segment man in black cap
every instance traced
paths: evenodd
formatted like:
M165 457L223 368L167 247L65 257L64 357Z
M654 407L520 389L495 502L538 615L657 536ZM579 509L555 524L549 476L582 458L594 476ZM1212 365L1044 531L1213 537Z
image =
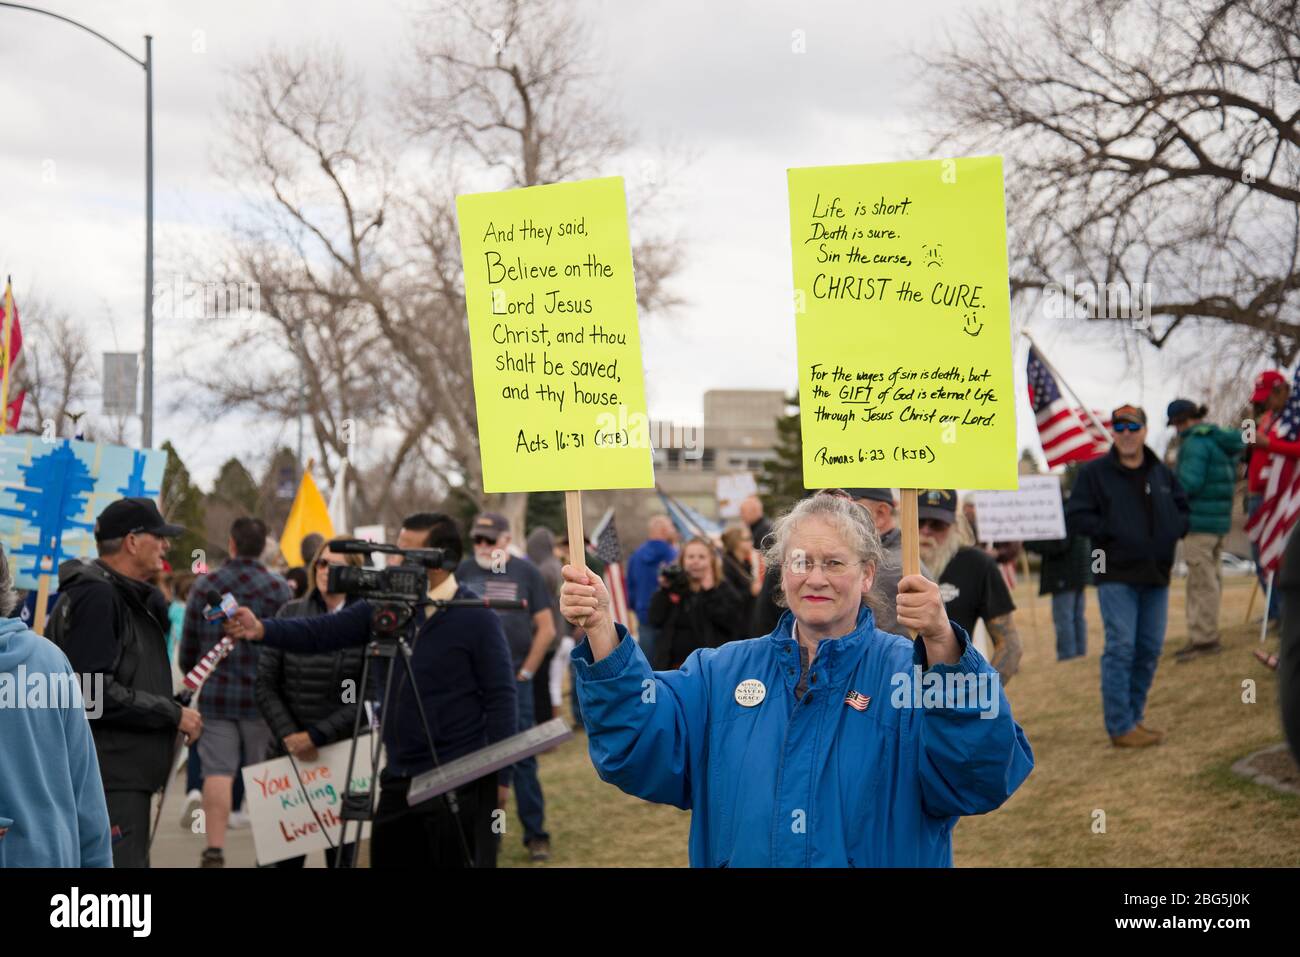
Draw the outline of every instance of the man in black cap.
M898 633L896 610L898 584L902 576L902 535L896 521L896 502L892 488L850 488L843 490L871 515L886 556L886 561L876 572L872 595L877 628L890 633ZM933 580L928 568L922 565L921 574Z
M113 834L114 867L148 867L148 862L151 795L163 787L170 772L178 729L191 745L200 735L202 724L198 711L182 706L173 699L171 666L167 651L168 602L148 580L160 571L171 541L186 529L166 523L154 502L146 498L125 498L112 503L98 516L94 531L99 556L94 562L67 561L59 569L59 599L53 611L47 636L64 650L75 672L103 676L102 715L91 721Z
M953 527L956 521L957 495L953 489L918 490L918 521L921 558L938 577L941 595L950 618L972 635L979 619L983 620L993 647L990 663L997 669L1005 686L1018 671L1022 651L1020 639L1013 619L1014 601L995 559L981 548L962 546Z
M1145 444L1148 420L1143 409L1127 404L1112 411L1111 422L1114 444L1108 454L1083 465L1064 510L1069 534L1089 536L1094 547L1092 565L1104 627L1105 643L1101 664L1101 684L1104 720L1113 744L1118 747L1145 747L1161 743L1163 732L1143 725L1146 700L1158 665L1166 629L1170 575L1176 544L1189 530L1189 508L1185 492L1172 471Z

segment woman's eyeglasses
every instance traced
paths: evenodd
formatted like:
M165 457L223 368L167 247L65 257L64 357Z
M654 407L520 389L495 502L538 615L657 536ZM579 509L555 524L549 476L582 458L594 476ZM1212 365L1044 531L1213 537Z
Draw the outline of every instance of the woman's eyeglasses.
M801 558L787 562L787 568L790 575L799 578L805 577L819 567L827 577L834 578L843 577L851 573L852 569L862 563L857 561L847 562L837 559L828 559L820 561L811 561Z
M1129 421L1118 422L1112 423L1112 430L1118 433L1127 432L1136 432L1141 430L1142 426L1140 423Z
M333 564L329 560L324 558L316 559L315 565L316 569L327 568Z

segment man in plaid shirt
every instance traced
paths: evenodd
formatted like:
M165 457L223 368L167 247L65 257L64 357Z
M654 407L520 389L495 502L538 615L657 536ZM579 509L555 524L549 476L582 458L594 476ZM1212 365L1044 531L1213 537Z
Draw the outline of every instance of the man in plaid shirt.
M254 688L260 647L250 642L238 642L229 656L216 666L203 685L197 706L206 730L198 751L204 777L202 802L208 843L201 860L201 867L224 866L223 844L231 811L233 781L240 768L241 744L246 761L253 764L266 758L273 737L255 702ZM260 618L273 618L292 593L286 580L268 570L259 559L266 545L267 525L257 518L241 517L231 525L229 547L230 558L222 567L194 582L186 608L179 660L181 672L187 672L222 639L221 622L207 622L204 617L208 592L231 593L239 605L251 608Z

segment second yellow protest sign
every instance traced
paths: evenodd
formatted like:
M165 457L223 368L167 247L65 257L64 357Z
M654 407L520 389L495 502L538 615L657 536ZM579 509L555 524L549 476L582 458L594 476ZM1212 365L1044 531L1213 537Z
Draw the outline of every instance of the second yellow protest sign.
M805 484L810 488L860 486L913 488L942 487L1004 489L1017 487L1017 452L1002 165L1000 156L788 170Z
M622 178L606 178L457 197L457 204L485 493L653 487L653 474L625 196Z

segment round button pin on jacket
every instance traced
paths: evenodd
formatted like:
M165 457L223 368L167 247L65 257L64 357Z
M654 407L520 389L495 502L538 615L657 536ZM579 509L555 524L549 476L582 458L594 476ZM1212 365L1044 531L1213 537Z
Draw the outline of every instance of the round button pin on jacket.
M735 699L742 707L755 707L765 699L766 693L765 685L757 679L747 679L738 684L735 690Z

